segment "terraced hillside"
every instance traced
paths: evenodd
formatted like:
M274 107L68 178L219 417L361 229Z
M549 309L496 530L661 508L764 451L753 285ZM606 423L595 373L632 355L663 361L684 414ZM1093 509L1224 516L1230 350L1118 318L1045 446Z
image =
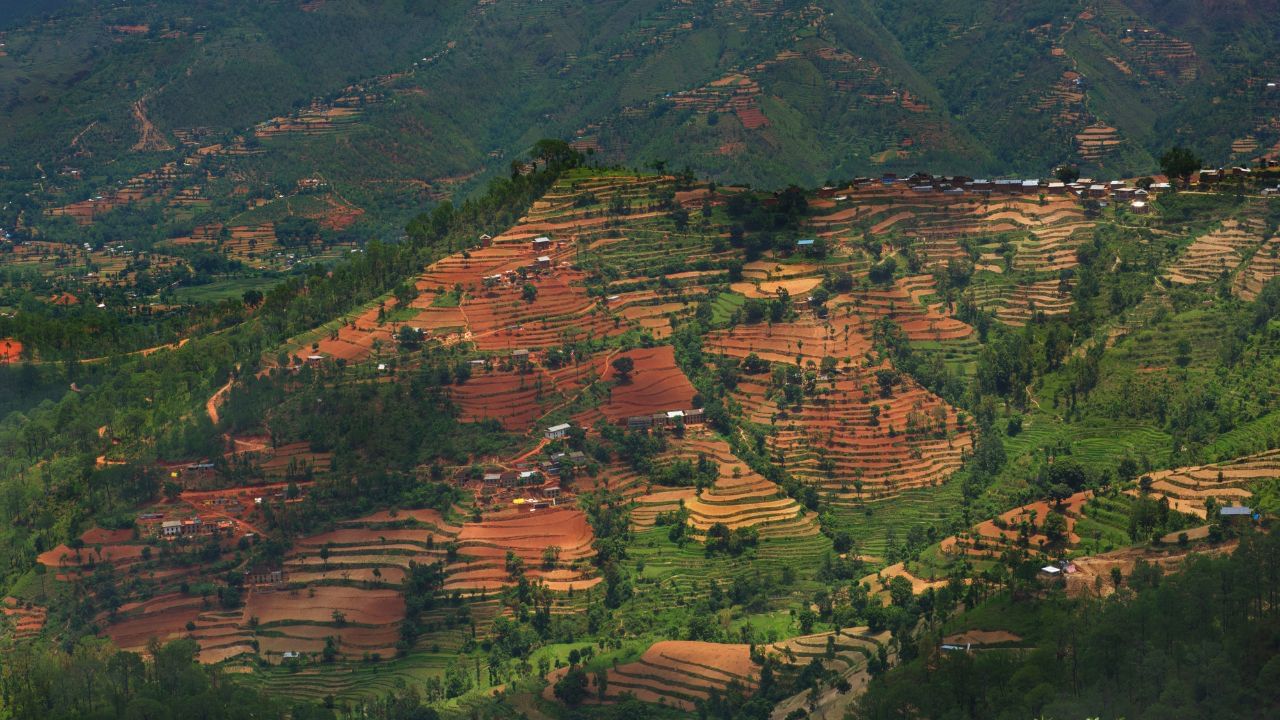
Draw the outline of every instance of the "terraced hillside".
M1186 285L1213 282L1222 277L1232 275L1241 264L1262 242L1260 221L1252 220L1243 222L1229 220L1216 230L1195 239L1180 259L1167 270L1166 277L1172 282Z
M682 508L688 512L688 523L695 537L704 538L709 528L719 522L730 529L753 528L764 538L786 538L811 536L817 533L816 517L783 492L778 486L751 470L747 464L735 456L725 442L709 433L691 431L663 456L666 461L681 459L713 462L717 470L716 480L706 489L683 488L672 490L650 488L651 492L633 497L636 504L631 517L638 527L650 527L659 513L674 513Z
M866 662L888 638L886 633L872 634L865 628L850 628L837 633L824 633L802 636L756 648L746 645L664 640L653 644L635 661L607 669L603 698L594 697L588 702L609 704L630 695L642 701L692 712L713 693L724 694L731 685L749 694L759 682L759 666L752 658L753 651L780 659L788 672L795 672L815 660L856 687L867 683ZM552 699L550 688L567 671L567 667L548 675L549 686L543 697ZM798 697L785 701L779 708L800 707L808 701ZM835 704L837 693L831 692L817 703L824 707Z
M1219 463L1155 471L1149 474L1151 492L1158 497L1167 498L1170 506L1178 511L1202 517L1208 517L1210 505L1218 508L1233 505L1246 505L1253 492L1252 487L1256 481L1280 477L1280 452L1269 451Z

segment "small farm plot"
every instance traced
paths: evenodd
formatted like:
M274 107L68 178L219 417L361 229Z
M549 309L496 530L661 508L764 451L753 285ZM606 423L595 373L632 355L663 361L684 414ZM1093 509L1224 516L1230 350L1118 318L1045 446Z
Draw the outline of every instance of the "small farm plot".
M1157 471L1150 473L1152 494L1168 500L1172 509L1201 517L1208 517L1208 504L1211 500L1217 507L1247 504L1253 492L1252 487L1257 481L1280 477L1280 449L1234 459L1227 462Z
M672 411L686 411L692 409L696 391L688 379L676 364L672 346L658 346L652 348L632 350L609 357L609 364L601 380L613 384L608 401L599 409L611 423L625 422L629 417L650 415ZM618 367L624 359L631 362L633 369L625 373L619 372Z
M636 497L632 518L637 527L651 527L659 513L674 513L682 508L688 512L688 524L693 536L702 540L713 525L721 524L730 529L753 528L763 538L789 538L814 536L818 532L816 517L783 492L779 486L750 469L722 439L705 430L689 430L683 439L671 440L672 446L656 464L660 467L676 461L684 461L704 466L709 463L715 468L716 476L712 484L699 492L692 487L666 488L651 485L648 493Z
M512 569L507 561L508 551L519 558L530 577L542 577L551 590L563 592L589 589L600 581L589 561L595 556L594 535L583 513L575 509L553 507L523 511L519 505L510 510L503 510L478 523L468 522L463 525L457 537L459 560L447 568L446 589L484 594L498 591L515 582Z
M1175 284L1188 285L1214 282L1224 275L1232 273L1240 266L1248 252L1262 243L1260 221L1255 220L1241 221L1232 219L1223 222L1220 228L1196 238L1180 257L1166 271L1164 277Z

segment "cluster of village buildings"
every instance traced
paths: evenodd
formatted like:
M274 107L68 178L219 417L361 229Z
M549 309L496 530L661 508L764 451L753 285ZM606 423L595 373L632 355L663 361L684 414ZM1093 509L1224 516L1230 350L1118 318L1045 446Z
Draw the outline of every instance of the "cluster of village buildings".
M1173 190L1173 185L1168 182L1154 182L1144 187L1134 186L1123 180L1103 181L1082 177L1070 183L1054 179L987 179L964 176L936 176L922 171L905 178L889 172L879 178L862 177L853 179L852 185L855 189L876 186L900 186L921 194L965 195L969 194L1018 196L1073 196L1083 200L1092 199L1102 201L1128 202L1132 211L1138 214L1149 213L1148 199L1156 195ZM1232 178L1253 180L1280 169L1280 161L1266 160L1256 169L1241 166L1202 170L1193 178L1192 185L1207 189ZM848 195L839 195L840 189L828 186L820 191L819 196L839 201L848 199ZM1280 187L1270 187L1260 190L1264 196L1280 196Z

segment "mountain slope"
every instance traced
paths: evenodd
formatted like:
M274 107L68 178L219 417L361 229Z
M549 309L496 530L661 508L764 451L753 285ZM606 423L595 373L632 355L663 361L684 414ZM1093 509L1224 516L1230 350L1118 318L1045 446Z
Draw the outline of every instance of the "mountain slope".
M290 0L123 3L107 8L81 0L41 21L18 25L3 33L6 55L0 58L0 174L5 202L37 207L99 195L105 187L205 145L250 141L229 174L269 184L320 173L366 208L416 206L479 174L506 171L508 161L540 136L561 136L611 162L688 164L715 176L766 185L816 183L839 176L918 169L998 175L1041 174L1064 161L1104 175L1152 172L1156 156L1175 141L1192 145L1213 162L1242 161L1276 149L1280 138L1280 58L1276 3L1175 3L1057 0L927 2L871 0L676 2L672 0L423 2Z

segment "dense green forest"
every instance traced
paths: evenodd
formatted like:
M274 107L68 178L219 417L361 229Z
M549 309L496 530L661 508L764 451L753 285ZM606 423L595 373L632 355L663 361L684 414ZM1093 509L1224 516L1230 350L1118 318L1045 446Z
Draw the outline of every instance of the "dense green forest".
M938 651L939 635L926 633L919 640L918 657L874 681L853 716L864 719L911 717L946 719L979 718L1210 718L1273 717L1279 708L1274 688L1280 665L1276 652L1279 542L1274 535L1246 535L1230 557L1195 557L1178 573L1164 575L1158 567L1140 564L1124 581L1124 591L1107 600L1066 600L1053 593L1038 598L1001 595L943 624L943 628L988 621L1003 615L1002 624L1027 632L1030 643L1016 649L991 649L974 653Z

